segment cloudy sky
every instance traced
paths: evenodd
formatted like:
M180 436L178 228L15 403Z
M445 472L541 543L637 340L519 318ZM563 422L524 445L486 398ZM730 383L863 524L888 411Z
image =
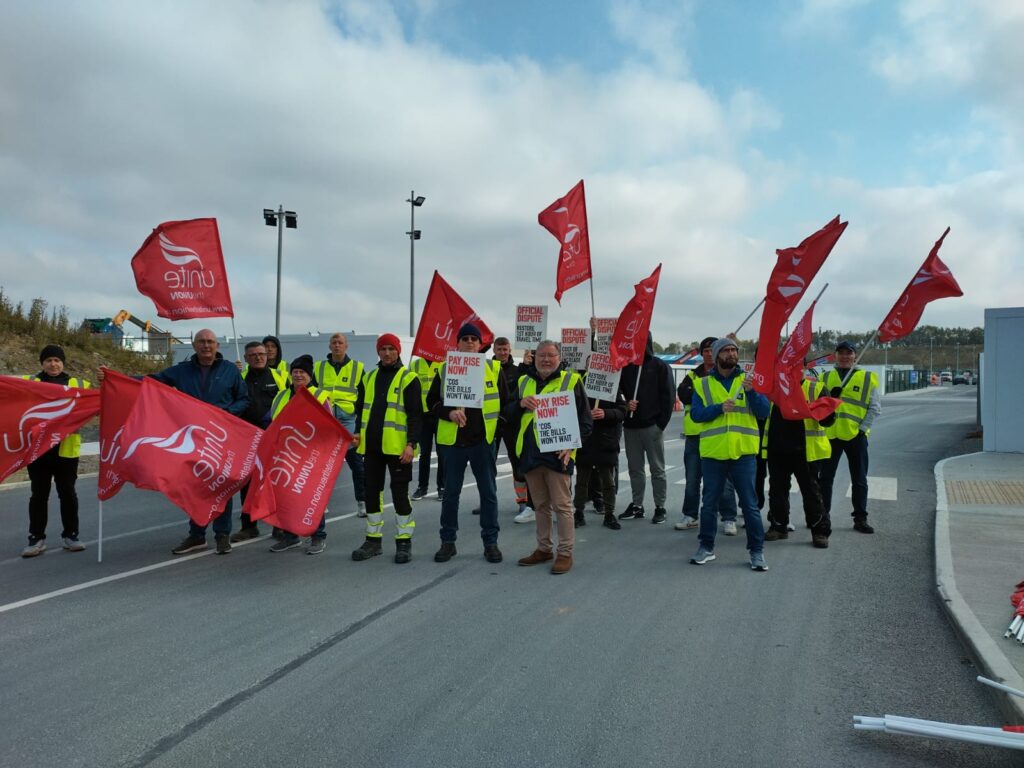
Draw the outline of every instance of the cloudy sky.
M661 343L732 331L759 301L779 247L791 247L839 213L850 225L815 284L831 283L816 314L816 326L866 330L876 327L946 226L953 228L941 252L966 294L930 305L924 323L981 326L984 307L1021 305L1024 297L1024 4L997 0L783 0L777 2L597 0L416 0L96 2L0 0L0 287L17 301L41 296L77 317L112 316L119 308L157 321L152 304L136 292L129 260L156 223L213 215L219 222L240 334L273 331L277 236L262 220L261 209L281 205L299 214L299 229L285 231L282 331L409 331L409 191L427 197L416 218L416 318L436 268L498 332L510 333L516 303L549 303L553 328L584 323L591 310L587 284L567 292L560 309L552 298L559 243L537 224L537 213L583 178L586 183L598 315L616 315L633 292L633 284L664 262L652 330ZM205 324L178 322L173 329L184 334ZM231 331L227 319L209 321L220 333ZM757 315L741 336L756 336Z

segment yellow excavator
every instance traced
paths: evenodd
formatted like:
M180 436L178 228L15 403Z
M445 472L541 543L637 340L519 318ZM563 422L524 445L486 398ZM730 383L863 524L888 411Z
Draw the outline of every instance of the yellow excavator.
M157 327L150 321L143 321L137 318L126 310L122 309L111 319L112 324L120 328L125 321L129 321L140 328L147 333L169 333Z

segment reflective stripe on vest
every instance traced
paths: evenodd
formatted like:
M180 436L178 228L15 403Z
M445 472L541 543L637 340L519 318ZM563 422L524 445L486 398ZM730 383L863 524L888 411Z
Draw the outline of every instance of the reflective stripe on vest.
M498 379L500 375L500 365L495 361L485 361L484 373L485 389L482 413L485 429L485 435L487 443L492 443L495 435L498 419L500 415L500 395L498 387ZM455 423L447 419L438 419L437 441L438 445L455 445L458 428ZM443 382L445 374L445 364L441 364L437 374L442 379L442 398L443 396Z
M736 407L732 413L723 413L710 422L706 422L701 434L700 445L700 457L721 460L732 460L748 455L757 455L760 435L756 419L751 413L748 401L742 386L745 374L741 374L733 378L729 391L711 374L700 379L700 387L694 389L705 405L722 404L728 399L734 399Z
M836 422L825 431L830 439L850 440L856 437L861 428L861 424L867 413L870 399L877 385L874 375L861 369L856 369L843 387L840 398L841 402L836 412ZM842 384L842 376L837 369L829 370L825 377L825 387L830 391ZM870 430L864 430L867 435Z
M538 393L536 387L537 383L535 379L526 375L521 376L518 383L519 400L529 396L558 392L571 391L581 380L578 373L562 370L559 378L551 378ZM535 413L531 411L524 411L521 418L515 449L517 457L521 456L526 432L533 424L535 444L539 447L540 443L539 435L537 434ZM577 452L573 449L570 455L574 460Z
M62 458L76 458L80 457L82 439L80 433L76 432L64 437L59 444L58 456ZM70 377L67 385L57 385L86 389L91 389L91 383L87 380ZM21 377L23 380L40 381L39 377L27 375Z
M398 456L402 454L408 442L408 430L407 413L404 404L404 391L418 376L402 366L395 374L389 385L386 397L386 406L382 426L381 449L384 454ZM357 449L360 454L365 454L366 432L375 396L375 383L379 368L375 368L366 377L364 384L364 398L360 429L360 444Z
M268 368L279 390L283 390L292 384L290 374L286 371L282 370L282 367L286 367L286 364L282 362L277 368ZM244 381L251 367L247 363L243 368L241 374Z
M358 386L364 376L364 366L360 361L351 360L336 373L333 364L326 360L318 361L314 369L319 388L327 392L332 404L349 416L354 415L356 402L358 398Z
M287 388L277 393L274 398L271 405L271 420L273 421L290 401L292 394L292 388ZM324 404L328 399L328 394L315 386L310 385L307 389L313 394L317 402Z

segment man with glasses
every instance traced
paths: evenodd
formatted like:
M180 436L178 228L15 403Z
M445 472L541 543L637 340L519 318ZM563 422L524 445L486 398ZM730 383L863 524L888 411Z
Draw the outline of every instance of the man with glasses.
M492 446L495 439L501 409L508 402L508 389L495 361L487 361L484 367L485 391L483 409L444 406L442 393L445 370L443 366L434 378L427 399L428 409L438 418L437 441L439 454L444 458L445 492L442 504L440 533L441 545L434 558L436 562L448 562L456 553L459 504L467 463L471 468L478 487L480 502L480 522L485 558L492 563L502 562L502 554L497 545L499 527L497 515L496 468ZM481 351L481 332L476 325L467 322L458 331L458 352L477 353Z

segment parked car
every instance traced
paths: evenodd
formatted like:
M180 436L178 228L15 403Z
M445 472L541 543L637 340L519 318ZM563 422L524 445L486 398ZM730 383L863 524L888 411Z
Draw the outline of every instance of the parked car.
M953 383L953 375L951 371L941 371L939 378L941 383L948 382Z
M969 384L969 380L964 374L960 373L955 375L952 382L954 386L956 385L965 384L963 385Z

